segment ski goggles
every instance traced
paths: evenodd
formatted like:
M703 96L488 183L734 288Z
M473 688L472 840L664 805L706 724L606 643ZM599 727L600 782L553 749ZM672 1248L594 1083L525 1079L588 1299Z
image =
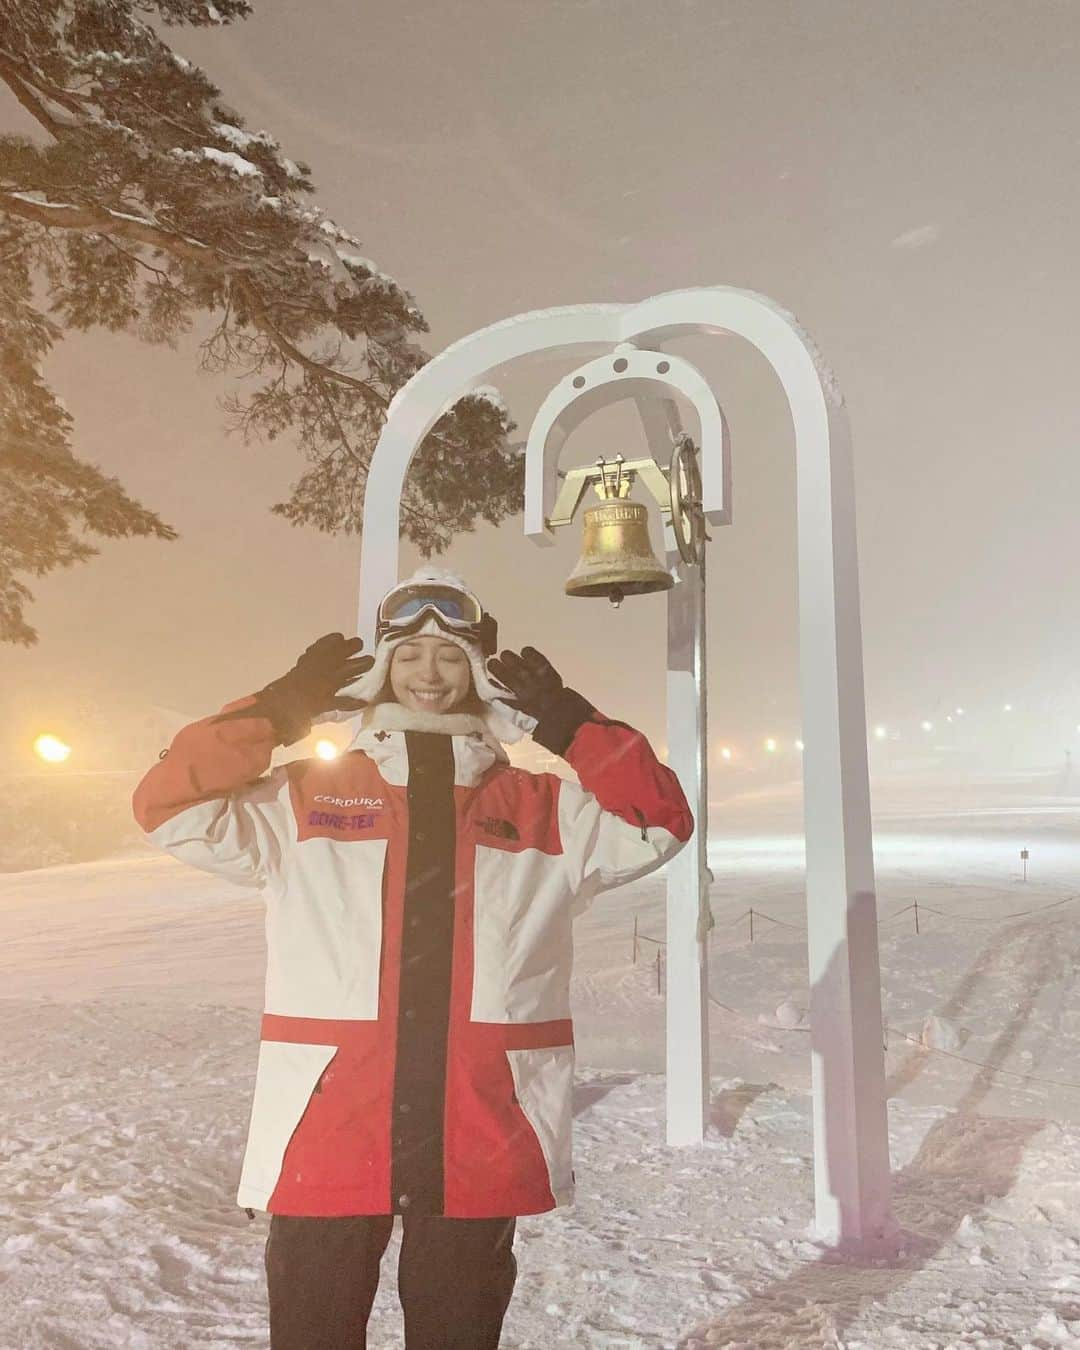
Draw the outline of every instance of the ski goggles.
M478 643L486 656L496 651L496 625L490 615L485 614L478 599L470 592L434 583L416 583L402 586L390 592L380 604L376 626L376 643L388 633L404 635L417 631L431 618L445 631Z

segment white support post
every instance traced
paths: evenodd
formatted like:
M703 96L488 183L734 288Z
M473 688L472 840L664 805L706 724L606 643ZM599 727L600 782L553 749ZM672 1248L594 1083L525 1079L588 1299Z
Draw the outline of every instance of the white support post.
M676 583L667 594L667 704L668 764L678 776L694 816L695 830L689 845L671 860L667 869L666 937L668 976L666 1007L666 1140L673 1147L703 1142L710 1103L710 1062L708 996L708 868L707 863L708 785L706 556L697 567L686 566L679 552L670 520L664 526L665 562ZM677 404L668 398L634 397L652 456L659 464L670 458L671 448L682 431ZM699 434L709 436L709 455L715 458L719 436L723 473L723 521L731 519L727 427L711 389L705 417L698 398Z
M709 1100L708 941L703 916L707 871L707 758L704 561L696 568L683 563L667 526L667 566L679 580L668 593L668 655L667 698L668 763L678 776L694 815L695 831L689 844L669 862L667 882L666 1137L670 1145L696 1144L703 1141Z
M890 1182L876 901L873 863L852 464L846 416L838 409L830 416L829 457L797 456L800 659L804 729L804 800L815 1174L816 1228L821 1237L845 1247L887 1250L896 1233L890 1213Z

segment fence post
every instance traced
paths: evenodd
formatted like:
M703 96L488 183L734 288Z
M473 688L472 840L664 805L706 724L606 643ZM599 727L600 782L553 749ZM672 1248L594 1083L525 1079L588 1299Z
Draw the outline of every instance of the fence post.
M662 948L658 946L656 958L657 988L657 994L661 995L661 964Z
M638 917L635 913L634 918L633 949L633 964L637 965L638 955Z
M754 942L754 912L751 906L749 910L750 932L750 942Z
M916 900L913 905L914 911L915 931L918 936L920 932L919 922L918 905Z

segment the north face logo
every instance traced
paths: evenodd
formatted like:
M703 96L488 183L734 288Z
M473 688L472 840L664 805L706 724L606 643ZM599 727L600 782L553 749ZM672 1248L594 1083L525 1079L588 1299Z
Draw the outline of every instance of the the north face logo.
M520 836L516 826L510 821L502 818L486 817L479 822L482 829L501 838L512 840L519 840Z

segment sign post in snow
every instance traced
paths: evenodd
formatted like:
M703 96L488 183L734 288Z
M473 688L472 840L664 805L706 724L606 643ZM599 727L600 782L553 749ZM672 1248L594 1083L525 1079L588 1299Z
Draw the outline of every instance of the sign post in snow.
M801 692L805 734L804 777L816 1225L820 1238L852 1247L877 1247L892 1238L875 887L872 858L853 475L846 410L834 377L795 318L766 297L727 286L664 293L636 304L596 304L535 311L492 325L453 344L415 374L393 399L367 475L361 544L358 634L371 644L379 598L399 580L399 507L409 462L436 420L496 368L523 358L586 350L592 359L556 384L538 411L526 444L524 534L540 547L555 542L549 520L560 485L559 458L570 432L595 410L624 399L634 403L655 461L663 463L682 433L678 397L693 410L701 459L701 512L710 525L731 521L727 430L715 393L701 371L663 349L673 340L692 335L730 334L744 338L764 356L782 384L793 417L795 439ZM704 567L681 565L670 520L664 522L668 561L676 584L668 593L668 762L678 775L696 817L695 837L668 865L667 972L667 1141L675 1146L702 1142L709 1103L707 950L708 914Z
M1020 851L1020 857L1022 862L1023 874L1023 879L1026 883L1027 875L1027 865L1029 857L1029 850L1025 848Z

